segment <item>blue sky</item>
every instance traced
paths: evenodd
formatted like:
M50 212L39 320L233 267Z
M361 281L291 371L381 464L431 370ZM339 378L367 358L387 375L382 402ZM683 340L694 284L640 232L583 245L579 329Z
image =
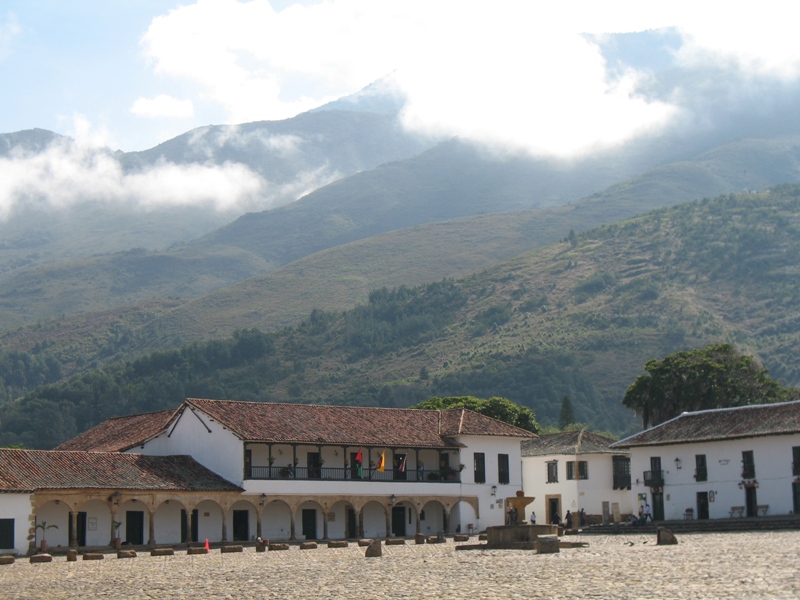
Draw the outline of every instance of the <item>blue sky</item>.
M88 142L130 151L148 148L197 126L286 118L340 96L352 93L386 75L410 97L404 119L408 127L524 148L532 152L566 155L602 144L615 144L644 131L661 128L681 117L682 106L671 98L645 99L635 91L651 74L632 68L610 77L597 46L587 42L581 33L623 32L675 27L685 42L675 57L676 63L726 65L743 76L797 80L800 55L794 29L799 14L793 3L765 1L758 4L731 2L628 2L624 1L544 3L497 0L492 3L457 0L324 0L307 2L214 0L5 0L0 7L0 133L40 127Z

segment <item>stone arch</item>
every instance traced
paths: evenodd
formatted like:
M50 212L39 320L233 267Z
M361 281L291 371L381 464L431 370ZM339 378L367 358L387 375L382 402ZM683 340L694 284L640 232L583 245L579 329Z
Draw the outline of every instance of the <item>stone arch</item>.
M230 539L234 541L248 541L255 538L256 535L260 535L258 531L260 520L260 508L248 498L240 498L232 503L225 516L228 532L230 532Z
M449 526L451 531L455 533L472 533L479 530L479 515L474 505L466 499L461 499L455 503L450 512Z
M69 528L71 508L70 504L59 499L38 499L35 503L35 511L31 517L31 528L33 532L33 537L30 541L38 548L42 547L41 543L44 539L48 548L60 547L66 547L69 543Z
M436 499L430 499L422 504L420 511L420 532L426 535L435 535L442 532L448 533L448 524L449 514L446 508L440 500Z
M362 527L364 536L370 538L380 538L388 536L388 526L390 515L388 507L384 502L377 500L371 500L364 503L361 510Z
M294 538L294 524L292 507L283 499L273 499L267 501L261 512L262 530L261 536L265 539L272 540L290 540Z
M335 502L328 508L325 517L327 521L327 533L328 539L340 539L357 538L360 534L358 512L354 504L346 499L342 499Z
M327 539L327 514L322 504L315 498L308 498L299 502L293 517L295 538L301 540L308 540ZM313 520L310 511L314 511Z
M151 543L156 544L178 544L183 542L183 529L190 526L190 523L183 523L184 515L192 514L188 506L183 502L181 498L173 497L159 499L152 512L153 527L154 531Z
M207 539L212 542L226 541L227 537L226 523L224 518L225 512L224 508L217 501L206 498L198 502L195 507L198 511L198 527L197 536L199 541L203 541Z

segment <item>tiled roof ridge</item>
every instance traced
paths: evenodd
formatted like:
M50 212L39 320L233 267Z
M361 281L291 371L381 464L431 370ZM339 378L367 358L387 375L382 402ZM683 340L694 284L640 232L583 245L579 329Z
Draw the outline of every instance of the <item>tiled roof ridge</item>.
M172 408L174 409L165 409L152 411L148 411L140 413L135 413L128 415L120 415L112 417L107 418L106 421L111 421L127 419L163 413L175 412L178 409Z
M583 434L585 433L586 429L585 427L579 431L578 436L576 442L576 454L579 453L583 439Z
M297 406L310 406L320 408L330 408L360 410L367 409L371 410L392 411L436 412L440 413L446 411L455 409L423 409L411 407L392 407L370 406L361 406L334 404L325 404L298 402L251 401L224 399L186 398L184 402L190 402L194 401L239 404L264 405Z

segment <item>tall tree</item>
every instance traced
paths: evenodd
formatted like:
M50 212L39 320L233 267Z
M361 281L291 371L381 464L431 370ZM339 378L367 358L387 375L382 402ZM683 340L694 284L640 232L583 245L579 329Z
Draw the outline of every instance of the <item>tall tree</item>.
M561 407L558 425L559 429L563 430L575 422L574 415L570 399L568 395L564 395L561 402Z
M434 397L411 408L425 409L444 410L455 408L465 408L505 422L535 433L539 431L539 425L536 419L534 411L529 408L519 405L505 398L493 397L487 400L469 396L454 396L450 397Z
M800 391L790 388L784 388L768 375L768 370L756 362L752 357L742 354L729 344L714 344L704 348L674 353L660 360L652 359L645 364L646 374L638 376L627 390L622 402L641 416L644 428L659 424L686 411L691 411L783 401L800 395Z

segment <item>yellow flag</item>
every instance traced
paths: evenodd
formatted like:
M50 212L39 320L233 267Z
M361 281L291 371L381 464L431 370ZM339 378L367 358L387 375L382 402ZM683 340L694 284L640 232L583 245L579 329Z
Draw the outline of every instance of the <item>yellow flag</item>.
M384 450L381 455L378 465L376 470L379 472L384 472L385 466L385 450Z

